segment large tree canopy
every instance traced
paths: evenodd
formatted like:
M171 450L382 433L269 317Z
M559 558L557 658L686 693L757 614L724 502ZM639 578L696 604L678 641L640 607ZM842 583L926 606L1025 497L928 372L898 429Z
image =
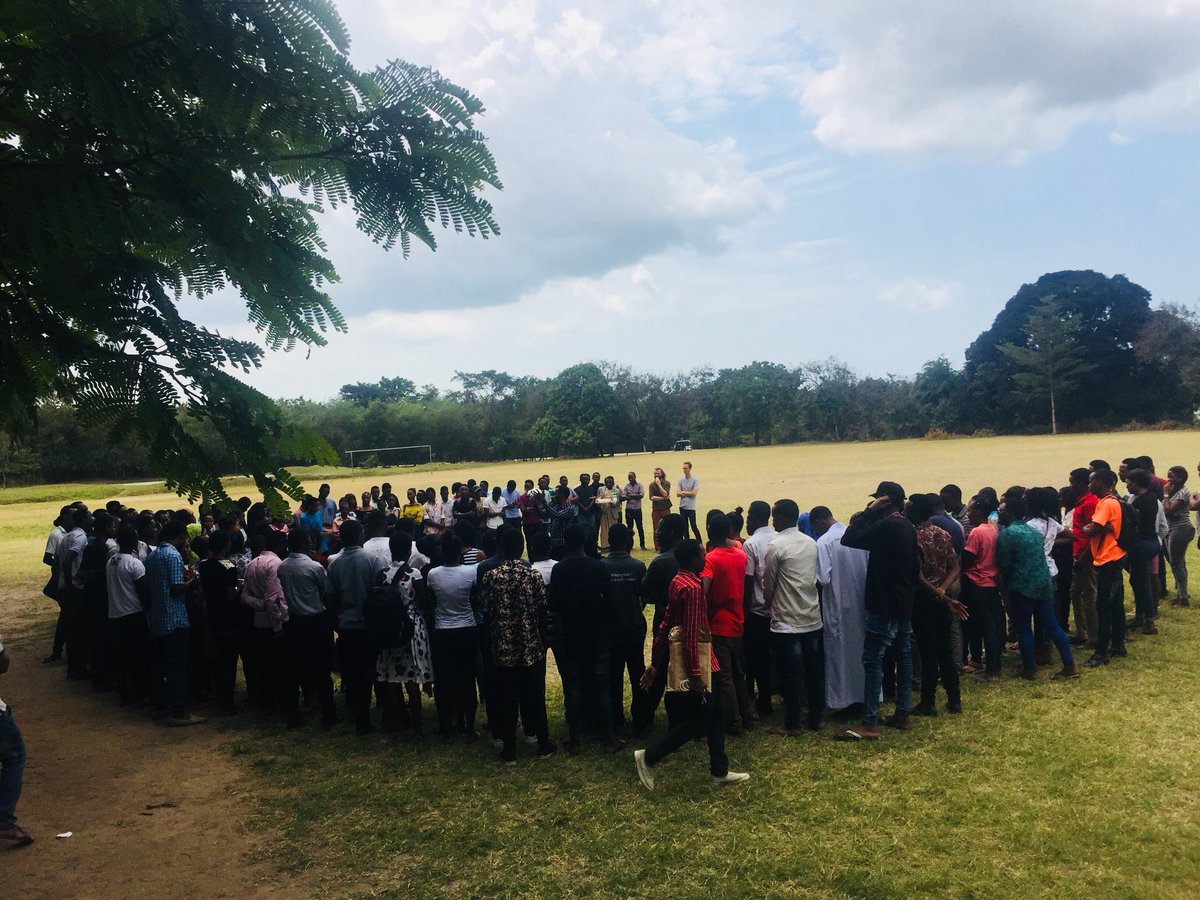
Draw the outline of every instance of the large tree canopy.
M225 337L180 316L179 299L226 289L239 291L264 346L274 349L323 344L326 331L346 327L324 288L337 278L314 219L323 206L351 205L360 228L379 244L408 252L413 238L433 248L435 225L486 237L498 231L482 188L499 185L494 161L473 123L482 103L435 72L398 61L370 72L357 71L347 60L347 33L330 0L78 0L70 3L6 0L0 16L0 311L0 428L19 433L36 420L39 404L50 398L74 403L86 420L121 434L135 433L164 464L169 486L193 497L223 498L216 462L175 413L178 407L215 428L271 501L301 490L279 461L331 457L328 443L284 417L275 405L231 375L261 364L262 345Z
M969 384L969 407L979 419L978 424L1004 430L1027 428L1048 418L1042 405L1030 404L1022 392L1013 390L1021 365L1001 348L1028 345L1027 327L1047 296L1055 297L1062 317L1073 317L1080 356L1095 367L1094 381L1083 383L1083 389L1064 399L1057 412L1059 422L1068 425L1081 420L1107 417L1109 410L1128 410L1128 418L1140 416L1146 421L1154 421L1157 413L1147 405L1159 402L1152 388L1152 373L1140 364L1133 347L1150 314L1150 292L1121 275L1108 276L1092 271L1063 271L1044 275L1034 284L1024 284L997 316L992 326L967 348L964 373Z

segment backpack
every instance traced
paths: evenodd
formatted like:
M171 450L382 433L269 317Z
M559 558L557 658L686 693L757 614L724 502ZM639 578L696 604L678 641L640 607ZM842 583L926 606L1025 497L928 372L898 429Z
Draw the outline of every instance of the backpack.
M1117 544L1120 549L1127 553L1131 551L1136 540L1138 514L1131 504L1119 498L1115 498L1121 507L1121 523L1119 531L1116 535Z
M368 596L364 605L364 614L368 631L376 649L393 649L411 644L415 631L415 624L409 612L408 598L401 590L397 579L408 570L406 566L396 570L390 580L386 571L381 573L377 582Z

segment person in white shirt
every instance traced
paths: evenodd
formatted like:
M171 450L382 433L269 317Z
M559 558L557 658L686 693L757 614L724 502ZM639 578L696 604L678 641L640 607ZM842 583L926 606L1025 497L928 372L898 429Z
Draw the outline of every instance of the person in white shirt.
M868 551L843 546L841 540L846 525L836 521L827 507L816 507L810 513L810 526L818 536L818 582L821 592L826 685L826 705L831 709L840 710L862 701L865 687L865 675L861 660L865 636L865 591Z
M444 505L438 500L437 493L433 487L425 489L422 507L423 516L422 523L424 534L438 537L445 528Z
M763 596L770 613L772 640L781 671L785 711L784 725L772 732L789 735L799 734L801 727L801 691L803 686L807 701L807 728L814 731L821 729L825 702L824 668L821 609L817 585L818 552L815 541L796 527L800 509L793 500L778 500L772 510L773 525L778 533L768 544L765 556L763 583Z
M746 612L744 623L744 649L746 658L748 692L755 698L756 709L760 716L772 716L773 673L770 610L763 595L763 580L767 547L778 533L770 525L771 507L762 500L750 503L747 516L747 529L749 536L741 546L747 558L745 594Z
M502 495L502 489L498 485L482 500L482 511L485 527L489 530L496 531L503 523L507 504Z
M387 516L382 510L372 510L367 516L365 522L365 531L367 538L362 547L363 551L376 559L382 569L386 570L391 564L392 559L389 541L387 534Z
M42 561L52 570L49 578L42 592L58 604L59 610L51 653L43 659L43 663L49 663L61 659L66 639L66 625L62 610L62 604L58 589L59 577L57 554L59 546L73 524L72 519L75 507L67 505L61 508L53 528L48 537Z
M149 664L152 644L146 618L146 608L149 592L145 567L137 555L138 545L137 530L131 525L121 525L117 535L118 553L107 561L105 574L108 592L108 622L111 639L111 657L115 682L119 692L121 707L136 703L146 698L149 684Z

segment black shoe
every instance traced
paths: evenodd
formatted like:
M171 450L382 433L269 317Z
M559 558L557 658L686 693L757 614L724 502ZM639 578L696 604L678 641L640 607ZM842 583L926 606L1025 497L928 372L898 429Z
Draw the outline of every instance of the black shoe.
M42 659L42 664L49 664L61 660L62 656L62 651L55 651Z
M499 756L501 762L510 765L516 765L517 757L515 749L511 750L502 751Z
M893 714L885 719L884 725L899 730L908 730L910 726L909 714Z
M931 717L939 715L936 706L932 705L927 706L922 704L915 707L911 710L911 715Z
M1142 626L1141 633L1144 635L1158 635L1158 628L1152 622L1148 622Z
M949 713L954 714L961 714L963 710L961 702L950 702L947 709Z
M1110 660L1107 655L1095 654L1084 663L1085 666L1091 668L1096 668L1108 664Z
M1109 655L1110 657L1125 658L1128 656L1128 652L1126 648L1123 646L1111 648Z
M558 748L556 744L553 741L549 740L538 746L537 753L537 757L548 757L555 754Z
M1126 630L1133 630L1140 629L1144 622L1143 618L1139 616L1126 620Z

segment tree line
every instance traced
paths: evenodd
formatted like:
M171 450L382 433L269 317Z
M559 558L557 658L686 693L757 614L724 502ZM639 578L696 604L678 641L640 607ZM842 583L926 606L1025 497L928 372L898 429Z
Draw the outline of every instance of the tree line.
M836 358L792 365L757 360L740 367L659 374L611 362L579 363L546 380L492 370L456 373L454 390L420 387L402 375L342 387L336 400L278 400L284 420L300 431L313 431L338 450L430 443L434 460L450 462L602 454L670 448L677 439L688 439L697 447L753 446L806 441L855 441L982 433L1045 433L1053 428L1080 431L1165 422L1192 425L1200 402L1200 320L1193 309L1172 305L1152 306L1150 292L1120 275L1109 277L1088 270L1050 273L1016 292L986 331L966 349L964 366L956 368L944 356L928 361L915 376L863 376ZM5 441L0 463L6 481L150 477L162 475L152 451L133 434L108 434L86 423L69 404L46 403L36 431L19 442ZM176 412L181 429L228 473L239 465L218 431L183 405ZM282 460L293 465L309 461L300 455Z

